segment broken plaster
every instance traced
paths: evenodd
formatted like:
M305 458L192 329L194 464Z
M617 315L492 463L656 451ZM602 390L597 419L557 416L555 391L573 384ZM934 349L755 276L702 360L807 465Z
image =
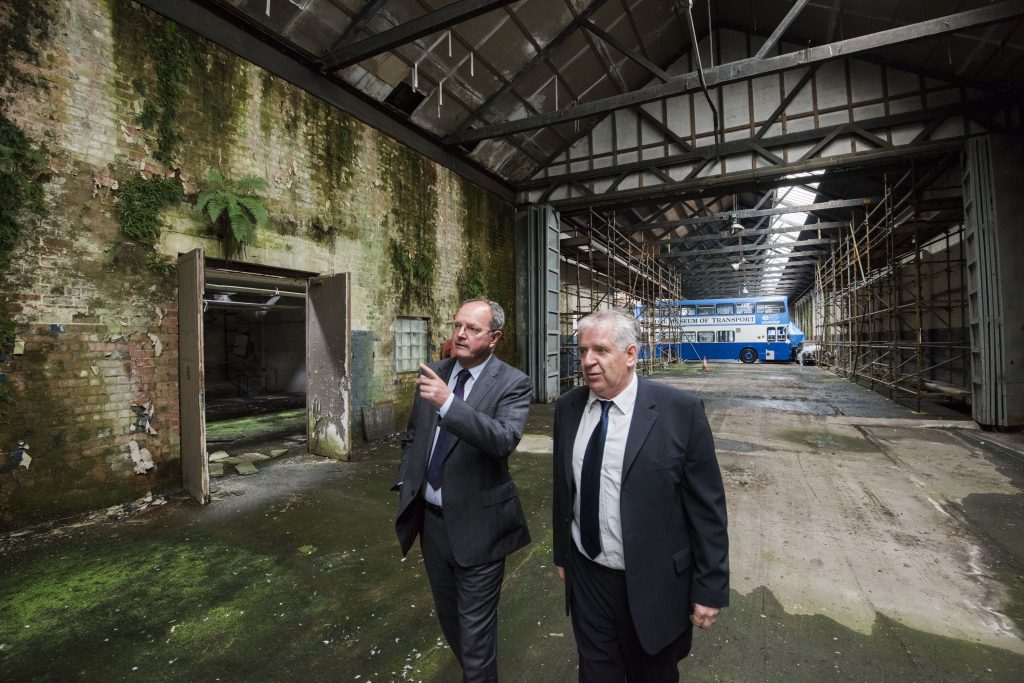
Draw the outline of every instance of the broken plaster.
M137 441L133 440L128 442L130 450L131 457L135 464L134 472L137 474L144 474L155 466L150 452L145 448L140 448Z
M25 469L29 469L32 458L28 453L29 445L23 441L19 441L17 446L11 453L10 455L12 462Z
M131 425L128 430L129 434L137 429L141 430L148 435L156 435L159 433L153 428L152 423L155 410L153 402L142 404L137 404L132 406L132 410L136 413L137 417L135 424Z
M147 333L149 338L152 343L154 350L154 356L159 357L162 352L162 343L156 335L151 333Z

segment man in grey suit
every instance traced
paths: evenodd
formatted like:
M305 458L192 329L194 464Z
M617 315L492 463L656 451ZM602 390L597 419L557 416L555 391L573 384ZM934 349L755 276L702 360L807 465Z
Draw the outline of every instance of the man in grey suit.
M526 522L508 467L508 458L521 439L531 399L531 381L527 376L491 355L502 335L505 313L497 303L482 298L464 301L453 321L454 357L420 367L418 389L402 447L403 455L395 486L401 491L396 529L404 555L418 535L441 629L462 667L464 681L497 681L497 609L506 556L531 542Z
M571 390L557 400L554 424L553 540L556 569L566 588L566 608L571 615L579 658L579 680L587 683L678 682L678 661L689 653L693 625L708 630L728 601L728 547L725 497L711 432L701 401L693 395L635 376L638 349L636 323L628 311L612 310L589 315L578 323L580 363L587 386Z

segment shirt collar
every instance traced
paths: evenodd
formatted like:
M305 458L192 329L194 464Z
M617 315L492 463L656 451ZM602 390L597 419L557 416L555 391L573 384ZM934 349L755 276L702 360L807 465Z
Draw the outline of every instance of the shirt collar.
M473 367L468 369L474 382L478 379L483 370L489 363L493 355L494 354L490 354L485 361ZM457 359L452 371L452 377L457 376L460 371L464 369L460 362Z
M592 408L595 401L602 400L611 400L614 405L617 406L621 413L628 415L631 411L635 403L638 384L637 374L634 372L631 382L625 389L612 399L603 399L592 391L589 392L586 409L588 411Z

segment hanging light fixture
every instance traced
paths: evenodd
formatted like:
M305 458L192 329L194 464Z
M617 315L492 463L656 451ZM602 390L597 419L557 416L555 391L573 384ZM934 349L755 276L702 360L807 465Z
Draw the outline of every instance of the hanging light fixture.
M741 231L745 229L743 225L739 222L735 214L731 216L732 222L729 229L734 234Z

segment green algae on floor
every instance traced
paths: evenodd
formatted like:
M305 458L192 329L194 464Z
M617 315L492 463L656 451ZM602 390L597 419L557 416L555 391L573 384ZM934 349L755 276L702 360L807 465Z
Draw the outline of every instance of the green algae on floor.
M266 439L276 435L305 434L306 428L306 408L300 408L272 413L255 415L225 420L207 422L206 428L207 440L211 442L224 442L242 439L249 440Z

